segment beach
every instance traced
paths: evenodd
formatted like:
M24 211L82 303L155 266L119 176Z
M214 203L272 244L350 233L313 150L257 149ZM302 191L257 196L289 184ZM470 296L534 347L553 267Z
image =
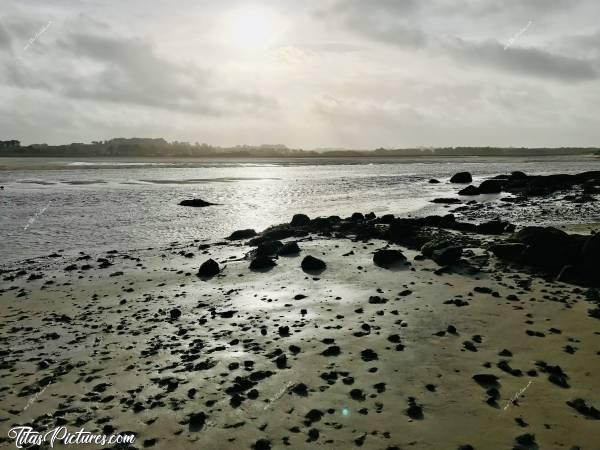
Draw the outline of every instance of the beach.
M600 353L596 281L588 276L587 261L570 273L569 285L561 280L565 273L545 264L534 241L547 232L488 217L478 208L462 208L453 214L407 218L367 213L316 218L298 214L285 223L259 232L243 230L221 238L180 242L161 247L93 253L83 250L75 257L56 254L25 263L4 273L0 298L3 317L0 336L3 342L1 434L6 437L11 427L28 425L43 431L62 425L105 434L131 432L137 436L133 448L245 448L498 449L594 449L600 447L598 400ZM565 231L581 233L588 248L598 227L589 217L586 223ZM562 190L546 195L543 201L523 200L522 214L533 214L530 203L558 202L566 194ZM530 252L526 259L517 260L500 251L522 245ZM211 271L208 259L217 263L219 269ZM4 436L2 445L7 448L14 444ZM515 188L507 180L502 189ZM596 210L588 204L592 219Z

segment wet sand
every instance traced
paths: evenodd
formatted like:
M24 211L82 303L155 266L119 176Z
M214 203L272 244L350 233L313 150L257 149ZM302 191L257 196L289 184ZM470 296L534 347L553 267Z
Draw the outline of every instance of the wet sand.
M2 448L15 448L6 437L10 427L29 424L42 432L59 425L106 433L136 432L135 448L220 449L318 448L417 449L522 449L600 449L600 422L566 403L581 398L587 407L600 408L600 320L588 315L590 305L583 288L550 281L517 271L480 248L464 250L462 263L444 270L415 251L392 244L406 255L408 262L386 269L373 264L373 252L389 244L378 239L367 242L311 234L299 239L300 255L276 258L276 266L267 271L250 271L246 243L204 243L176 244L167 249L92 255L77 262L60 257L29 264L13 281L2 281L0 338L3 350L0 426ZM206 280L196 276L199 265L211 256L223 268L218 276ZM299 265L307 254L324 260L328 267L320 274L306 274ZM100 269L99 256L113 265ZM26 280L33 273L42 275L41 279Z

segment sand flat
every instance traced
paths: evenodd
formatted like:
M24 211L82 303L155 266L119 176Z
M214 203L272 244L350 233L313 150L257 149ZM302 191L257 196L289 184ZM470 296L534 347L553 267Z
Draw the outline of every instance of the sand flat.
M368 244L341 239L301 240L302 253L297 257L281 257L269 272L249 272L245 246L212 246L207 252L225 266L220 276L204 281L195 276L198 264L209 255L181 256L177 247L164 252L164 258L146 251L131 257L114 256L112 267L78 272L46 267L43 280L13 282L28 293L16 299L16 289L2 292L2 340L11 352L5 356L11 367L3 368L2 429L4 437L12 425L33 422L35 428L50 429L61 416L70 427L83 426L88 432L108 426L137 433L136 447L143 448L143 441L156 439L155 448L249 448L269 442L272 448L402 448L435 449L471 445L475 448L511 448L518 436L532 433L539 448L597 448L600 444L599 422L586 418L565 403L579 397L595 405L600 369L598 338L600 321L586 316L588 305L575 287L533 279L528 289L519 288L516 282L531 279L527 274L484 271L469 275L460 270L436 276L437 265L431 260L413 260L417 253L401 247L411 265L390 270L373 265L373 251L386 243L375 240ZM485 402L489 394L471 378L478 373L498 376L499 392L494 407ZM301 271L300 260L308 253L327 261L327 269L316 278ZM558 364L567 375L568 388L556 386L536 363ZM205 413L205 422L199 430L190 431L190 414ZM496 367L501 360L524 373L517 377ZM247 377L260 376L236 390L236 377ZM412 397L423 417L408 417ZM476 286L487 286L499 296L473 292ZM306 386L306 397L292 391L300 382ZM324 350L339 346L337 356L323 356ZM451 299L461 299L469 305L444 304ZM182 315L174 321L169 313L176 307ZM526 335L526 330L543 333L544 337ZM280 335L278 327L289 327L289 334ZM515 404L509 402L527 385ZM49 362L47 369L36 366L42 360ZM56 283L39 289L48 278ZM567 344L576 349L573 354L564 351ZM511 357L498 355L507 348ZM445 331L454 325L457 335ZM512 293L518 300L506 299Z

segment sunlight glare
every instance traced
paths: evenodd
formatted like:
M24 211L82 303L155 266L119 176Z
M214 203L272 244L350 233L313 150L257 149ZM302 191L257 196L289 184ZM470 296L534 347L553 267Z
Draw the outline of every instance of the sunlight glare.
M229 44L241 50L249 52L258 52L267 50L274 45L282 32L282 24L280 19L272 12L263 8L253 7L248 7L232 12L227 19L225 28L226 34L225 38Z

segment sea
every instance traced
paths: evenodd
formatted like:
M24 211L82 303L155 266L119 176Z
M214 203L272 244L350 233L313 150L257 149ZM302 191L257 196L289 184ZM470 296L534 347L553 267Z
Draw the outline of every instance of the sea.
M600 159L592 157L472 158L382 158L216 159L172 159L122 158L117 159L21 158L2 157L0 161L0 255L0 266L10 266L22 260L41 257L61 250L65 255L166 246L173 242L189 242L195 240L221 240L237 229L253 228L259 231L273 224L288 222L294 213L305 213L312 217L333 215L348 216L354 212L416 216L440 211L441 206L432 204L431 200L437 197L456 196L457 186L448 182L449 177L459 171L471 171L477 183L486 177L518 170L531 174L572 173L600 169ZM179 207L180 200L200 198L217 205L204 208ZM431 178L439 179L439 184L428 183ZM566 221L577 221L578 217L567 217Z

